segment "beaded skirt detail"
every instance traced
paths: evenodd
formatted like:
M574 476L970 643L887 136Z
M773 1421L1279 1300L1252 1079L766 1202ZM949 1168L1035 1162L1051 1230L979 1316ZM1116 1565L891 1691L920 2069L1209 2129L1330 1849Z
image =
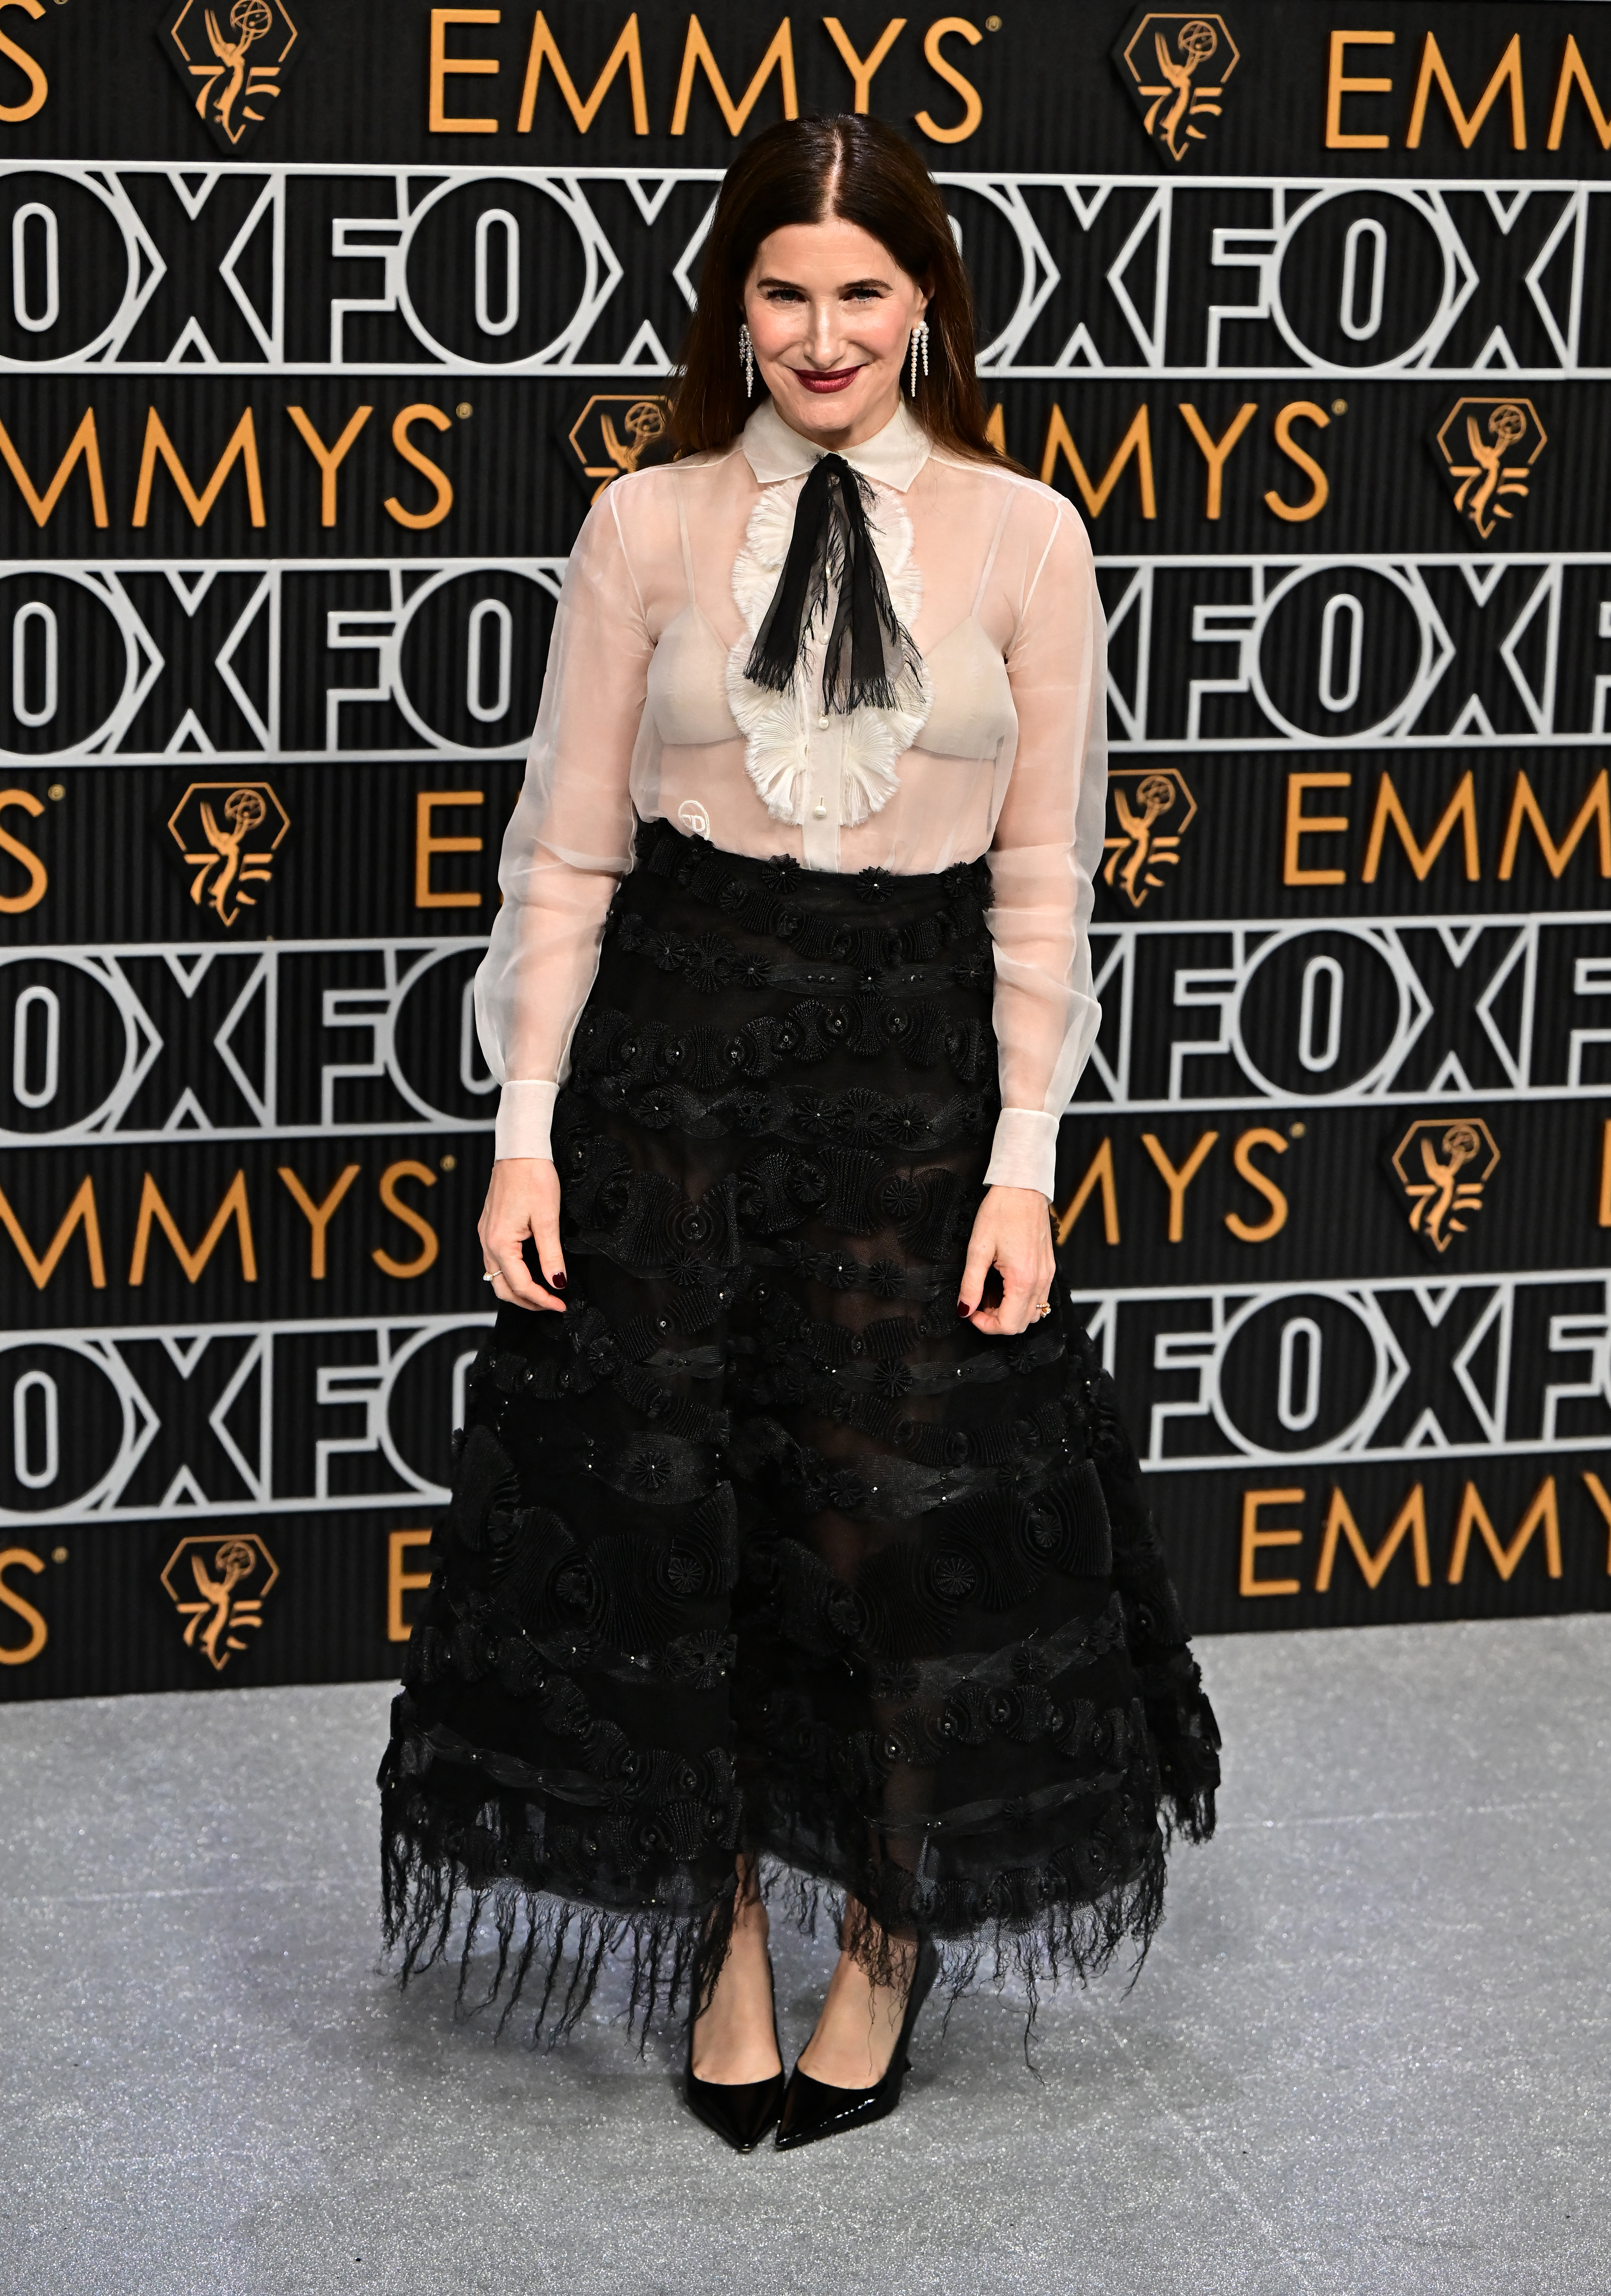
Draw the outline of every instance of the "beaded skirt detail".
M698 1998L719 1966L731 1918L736 1854L757 1856L776 1907L853 1909L841 1933L875 1973L891 1939L933 1938L954 1991L977 1976L1088 1974L1130 1941L1143 1952L1162 1915L1166 1839L1212 1833L1219 1740L1107 1376L1062 1304L1018 1339L980 1334L955 1311L999 1104L984 861L931 877L833 876L731 856L653 823L617 895L554 1123L569 1283L563 1316L506 1308L471 1373L455 1480L381 1767L384 1921L404 1978L441 1956L462 1919L461 1998L486 1940L488 1998L561 2031L580 2016L607 1955L629 1956L635 2012Z

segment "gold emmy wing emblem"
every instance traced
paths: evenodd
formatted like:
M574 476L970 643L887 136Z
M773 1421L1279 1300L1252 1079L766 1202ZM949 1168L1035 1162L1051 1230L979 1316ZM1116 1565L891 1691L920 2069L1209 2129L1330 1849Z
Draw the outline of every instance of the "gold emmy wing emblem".
M1499 520L1512 520L1516 512L1508 505L1525 498L1529 490L1529 472L1548 442L1533 403L1525 398L1462 398L1447 414L1436 434L1436 444L1451 480L1456 482L1455 507L1486 540Z
M181 0L165 17L158 37L193 101L195 111L224 150L234 152L249 142L268 114L267 107L279 95L300 36L283 0L221 0L210 6L202 0Z
M1143 117L1147 135L1177 165L1187 158L1193 144L1205 142L1205 130L1195 122L1222 114L1221 96L1240 56L1222 14L1148 12L1134 20L1113 53Z
M1115 831L1105 837L1104 849L1108 857L1102 873L1105 883L1123 892L1133 908L1141 908L1150 890L1161 889L1168 881L1156 871L1179 865L1180 840L1198 813L1196 800L1178 769L1147 768L1109 772L1109 791ZM1173 816L1173 827L1164 832L1156 825Z
M1467 1223L1482 1208L1484 1189L1501 1157L1488 1125L1479 1119L1441 1117L1413 1121L1393 1152L1390 1164L1410 1205L1409 1224L1423 1242L1440 1256L1446 1252L1455 1235L1467 1233Z
M269 784L225 782L190 784L167 824L186 862L195 872L191 889L193 905L210 910L226 927L233 926L243 907L258 905L250 886L266 886L271 878L273 856L289 829L289 817Z
M670 400L665 396L616 394L590 397L568 434L568 442L587 478L598 481L590 492L595 501L616 478L670 459L672 445L670 419Z
M161 1574L161 1583L186 1623L183 1637L185 1646L201 1651L218 1672L227 1665L230 1654L250 1647L241 1636L261 1626L262 1603L281 1574L261 1538L253 1534L233 1533L223 1537L192 1536L180 1541Z

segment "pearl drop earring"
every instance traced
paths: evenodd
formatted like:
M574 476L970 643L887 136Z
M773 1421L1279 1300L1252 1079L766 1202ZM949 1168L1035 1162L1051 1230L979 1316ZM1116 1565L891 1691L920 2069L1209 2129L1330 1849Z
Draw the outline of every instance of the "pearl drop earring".
M739 332L739 353L744 370L746 399L752 397L753 379L753 347L751 332L746 323L741 323Z
M916 394L919 356L921 352L922 371L925 380L929 373L929 327L926 319L920 319L912 332L910 341L910 376L908 395L915 399Z

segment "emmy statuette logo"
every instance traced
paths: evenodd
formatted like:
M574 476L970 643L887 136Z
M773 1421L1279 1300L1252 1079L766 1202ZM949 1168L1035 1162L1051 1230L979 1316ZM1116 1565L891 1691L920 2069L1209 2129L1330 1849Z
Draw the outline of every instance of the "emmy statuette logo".
M1149 890L1161 889L1168 881L1156 871L1179 865L1180 842L1199 809L1179 770L1168 767L1112 771L1109 775L1112 826L1103 843L1107 860L1102 873L1106 884L1124 893L1133 909L1141 908ZM1172 817L1172 825L1167 831L1157 825Z
M242 908L257 906L257 896L247 888L268 885L275 852L289 830L289 817L268 783L226 782L191 783L168 819L168 827L193 874L190 896L193 906L209 910L226 928L234 925Z
M1484 1188L1501 1157L1488 1125L1480 1119L1441 1117L1413 1121L1391 1154L1390 1168L1410 1205L1408 1224L1430 1251L1442 1258L1456 1236L1467 1233L1469 1220L1482 1209Z
M1206 141L1206 130L1196 122L1222 115L1221 98L1239 59L1239 52L1222 14L1147 12L1133 19L1114 52L1114 60L1142 115L1146 133L1158 149L1176 165L1186 160L1193 146Z
M1533 401L1527 398L1461 397L1447 414L1436 434L1436 446L1450 480L1455 482L1454 507L1486 541L1500 520L1511 521L1516 513L1511 505L1527 497L1529 475L1548 441Z
M224 0L208 6L203 0L179 0L165 12L157 37L193 102L194 110L223 150L234 153L249 143L268 114L267 107L279 94L301 37L283 0Z
M590 498L596 500L615 479L670 460L672 449L669 398L655 395L604 394L591 397L566 436L583 478L595 482L589 488Z
M255 1534L233 1533L223 1538L193 1535L180 1541L161 1574L161 1583L186 1623L183 1637L185 1646L201 1652L217 1672L227 1666L230 1655L250 1647L241 1636L261 1626L262 1603L281 1574L261 1538Z

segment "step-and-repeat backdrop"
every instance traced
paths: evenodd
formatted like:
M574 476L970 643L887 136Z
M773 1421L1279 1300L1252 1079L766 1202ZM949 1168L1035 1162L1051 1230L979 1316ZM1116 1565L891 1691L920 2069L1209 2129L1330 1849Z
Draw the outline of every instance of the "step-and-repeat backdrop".
M597 490L667 451L665 401L718 178L739 141L780 116L868 109L908 132L941 178L977 290L993 435L1088 518L1112 628L1112 799L1094 943L1104 1029L1064 1129L1057 1210L1068 1280L1116 1375L1199 1628L1258 1628L1598 1607L1611 1580L1611 12L1599 5L1249 0L1200 12L1087 0L1007 0L1004 13L785 15L752 4L435 7L407 0L0 0L0 1690L15 1696L385 1675L406 1638L486 1303L473 1229L489 1168L492 1099L469 1004L567 547Z

